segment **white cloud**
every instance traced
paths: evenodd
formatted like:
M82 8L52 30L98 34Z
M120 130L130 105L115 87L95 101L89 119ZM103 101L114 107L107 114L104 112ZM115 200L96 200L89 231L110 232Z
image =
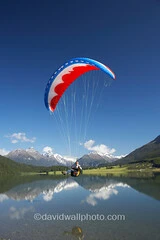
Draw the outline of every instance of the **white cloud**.
M63 157L65 160L75 162L77 159L77 157L69 156L63 156Z
M52 200L54 192L54 191L49 189L49 190L43 192L44 196L43 197L44 201L48 201L47 202Z
M8 151L7 150L3 148L4 149L0 149L0 155L2 155L3 156L8 154L10 152Z
M11 143L16 144L14 143L23 142L27 142L34 143L36 139L35 137L31 138L27 138L26 135L26 133L14 133L10 135L5 136L11 140Z
M90 141L86 141L84 144L84 147L89 150L91 149L89 148L92 148L95 142L94 140L88 140Z
M50 156L55 155L53 156L57 157L67 160L65 161L70 161L75 162L77 158L73 156L69 156L63 155L64 156L57 154L54 153L54 149L51 147L47 146L43 148L42 153L42 154Z
M25 207L17 209L15 207L11 206L9 210L9 216L11 219L15 219L18 220L24 217L24 215L28 212L33 212L34 210L33 206L27 207L29 208Z
M118 190L117 188L130 188L130 186L126 184L124 184L120 182L121 183L111 184L109 186L105 186L92 192L88 197L87 195L86 202L89 204L93 206L94 206L98 203L97 200L107 200L113 195L117 195L119 191Z
M14 144L18 142L18 140L14 140L14 139L10 141Z
M122 155L114 156L119 159L120 159L128 155L129 154L124 154L126 155Z
M53 155L53 150L54 152L53 148L52 148L48 146L47 146L43 148L42 153L45 154Z
M110 148L107 146L103 144L98 145L94 145L95 143L95 141L93 140L88 140L90 141L86 141L83 145L87 150L94 151L100 154L110 155L116 152L117 151L113 148Z
M5 194L0 194L0 202L2 202L9 199L7 195Z
M113 195L117 195L118 193L119 192L115 189L112 189L108 187L108 188L103 187L97 192L92 193L86 198L86 202L91 205L94 206L97 204L97 200L99 199L100 200L107 200Z

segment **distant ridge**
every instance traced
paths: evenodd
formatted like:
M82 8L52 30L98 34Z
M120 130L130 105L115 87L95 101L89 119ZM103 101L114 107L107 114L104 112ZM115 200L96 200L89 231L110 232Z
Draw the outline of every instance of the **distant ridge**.
M15 161L8 158L0 155L0 175L3 175L1 176L8 174L15 175L20 174L26 172L38 172L36 173L47 171L53 171L60 170L60 171L65 169L65 167L63 166L54 166L48 167L40 166L26 165L28 164L19 163L15 162Z
M125 164L138 162L149 161L156 165L160 165L160 135L153 140L139 148L135 150L123 158L119 160L116 161L115 164Z
M87 154L82 157L78 160L81 166L84 167L98 167L100 165L108 165L106 164L111 163L118 159L117 158L113 156L101 155L95 152L89 154Z
M159 167L160 165L160 135L158 135L155 139L144 145L142 147L138 148L126 156L122 158L118 159L120 158L110 155L103 155L96 152L92 152L88 154L86 154L80 158L78 159L81 166L85 168L90 167L106 166L109 164L115 165L122 164L128 164L147 161L153 163L154 167ZM33 148L32 148L24 150L25 149L19 149L12 151L7 155L4 157L6 157L15 161L15 162L27 164L35 166L43 166L47 167L52 166L63 166L70 167L73 163L74 160L71 161L65 158L58 154L52 154L48 153L44 154L41 154Z
M23 149L18 149L10 152L5 156L19 163L30 164L28 165L39 166L60 166L58 165L65 166L69 166L74 163L73 162L62 157L61 155L57 154L51 154L50 152L43 154L40 153L33 148L29 148L25 150Z

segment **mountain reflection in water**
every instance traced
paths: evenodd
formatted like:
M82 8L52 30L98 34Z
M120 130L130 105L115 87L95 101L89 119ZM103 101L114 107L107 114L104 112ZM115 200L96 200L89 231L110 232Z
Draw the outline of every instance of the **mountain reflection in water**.
M104 240L108 239L113 240L139 240L143 239L148 240L152 239L159 240L160 230L159 232L160 198L160 174L147 176L146 175L126 176L116 177L111 175L105 176L91 176L83 175L76 178L60 176L50 176L8 177L0 178L0 239L21 240L45 240L72 240L70 239ZM71 220L63 221L58 219L50 221L44 220L46 216L54 217L60 215L77 215L75 214L90 215L103 214L107 217L107 214L124 214L126 221L91 221ZM44 217L38 221L33 216L37 213Z
M76 178L72 178L48 179L42 179L24 183L21 182L22 178L19 179L19 183L15 186L8 190L7 183L6 186L7 191L5 191L5 187L3 185L3 194L0 187L0 202L7 201L5 200L11 199L19 201L20 200L27 200L31 202L39 196L41 196L44 201L51 201L53 198L55 193L59 193L65 191L73 190L80 187L89 191L89 195L86 200L89 204L94 205L96 204L96 199L102 199L106 200L112 195L118 195L118 187L124 188L128 188L132 187L134 189L150 196L160 201L160 176L158 175L157 177L149 178L137 178L131 177L133 178L121 177L122 178L116 177L110 177L108 178L100 176L84 176Z

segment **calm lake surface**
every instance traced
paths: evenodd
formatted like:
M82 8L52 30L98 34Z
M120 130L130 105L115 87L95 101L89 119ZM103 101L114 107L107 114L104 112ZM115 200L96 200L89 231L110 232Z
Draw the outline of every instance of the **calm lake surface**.
M53 176L23 177L0 177L0 239L21 240L64 240L79 240L83 239L90 240L143 240L160 239L160 174L147 176L143 175L114 177L113 175L101 176L87 176L83 175L76 178L61 176L57 177Z

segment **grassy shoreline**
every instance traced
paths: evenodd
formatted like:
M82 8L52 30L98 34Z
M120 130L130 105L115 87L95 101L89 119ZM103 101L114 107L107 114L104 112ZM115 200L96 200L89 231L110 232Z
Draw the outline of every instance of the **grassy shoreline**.
M23 176L30 175L54 175L52 176L56 175L54 176L58 175L62 175L62 172L60 171L53 171L55 172L51 171L49 172L43 171L45 172L21 172L22 177Z
M124 175L130 173L149 173L160 172L160 168L138 168L140 169L132 168L134 169L127 167L129 166L118 167L120 166L113 166L112 168L108 168L104 167L93 169L84 169L83 171L83 175L101 175L112 174L117 175L122 174ZM48 175L53 176L62 175L61 171L52 171L50 172L40 172L42 173L36 172L29 172L21 173L21 175Z
M105 174L109 173L116 174L127 174L132 172L139 173L147 173L156 172L160 172L160 169L159 168L155 168L149 169L150 168L138 169L129 169L127 166L123 167L118 167L116 166L111 169L102 168L98 169L93 169L85 170L84 169L83 174L89 175L87 174Z

